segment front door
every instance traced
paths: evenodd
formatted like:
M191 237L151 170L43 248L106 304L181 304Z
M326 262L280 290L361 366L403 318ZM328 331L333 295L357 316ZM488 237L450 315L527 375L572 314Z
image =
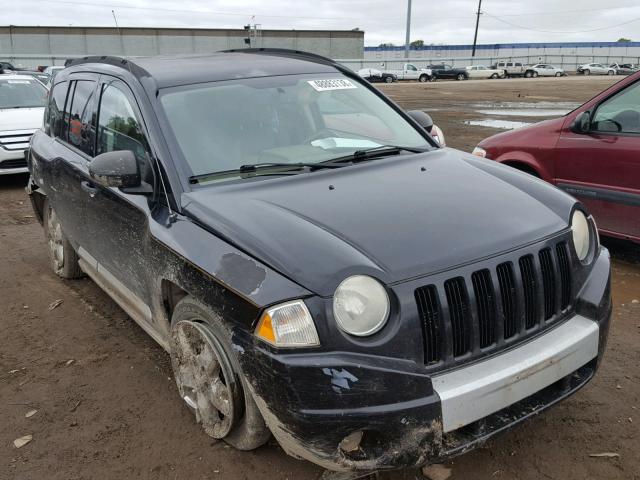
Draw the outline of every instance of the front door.
M640 238L640 79L601 102L592 109L591 128L587 134L579 134L572 132L567 124L564 125L556 150L556 182L558 186L581 200L589 208L601 230L614 236Z
M148 221L153 204L153 196L125 192L118 188L108 187L92 182L91 186L95 191L87 208L87 224L92 233L92 240L84 245L86 251L80 253L94 270L92 275L96 281L101 282L128 312L139 320L152 322L150 307L152 286L147 283L154 276L149 274L153 257L149 251L148 230ZM142 127L141 115L129 87L118 79L103 74L96 94L97 110L95 155L99 155L106 152L128 150L136 155L143 182L154 185L154 173L151 166L148 143Z

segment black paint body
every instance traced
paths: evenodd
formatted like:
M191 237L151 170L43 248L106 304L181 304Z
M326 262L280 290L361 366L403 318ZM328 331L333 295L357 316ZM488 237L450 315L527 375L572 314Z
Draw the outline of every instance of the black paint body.
M33 136L30 159L31 178L29 189L40 219L44 194L56 209L65 233L75 247L84 249L151 310L149 325L142 325L167 349L173 291L191 295L219 311L233 332L234 346L244 374L272 431L288 452L331 468L371 470L415 465L460 452L524 418L516 415L508 422L495 421L489 430L443 441L439 398L432 388L430 374L456 365L425 366L422 327L413 293L416 288L497 264L505 257L555 238L568 238L568 225L576 200L549 185L510 168L451 149L439 149L424 132L434 150L421 154L402 155L343 168L200 188L191 186L181 171L157 97L158 88L253 75L340 71L365 88L375 89L349 71L327 61L296 54L230 53L216 56L126 60L103 57L76 61L56 76L56 84L81 74L103 82L117 79L128 87L139 112L155 163L154 195L140 195L98 186L92 196L81 185L91 181L87 167L91 159L40 130ZM386 285L392 303L388 324L379 332L367 338L354 338L340 330L333 319L332 294L339 283L353 273L371 275ZM268 305L302 297L314 319L321 347L281 351L258 340L252 334L260 314ZM572 259L574 310L601 324L601 349L606 342L610 311L609 256L602 248L589 268ZM549 394L528 411L536 413L582 386L593 374L595 363L567 390ZM337 447L343 437L360 428L366 431L361 452L350 456ZM414 129L419 127L403 113Z

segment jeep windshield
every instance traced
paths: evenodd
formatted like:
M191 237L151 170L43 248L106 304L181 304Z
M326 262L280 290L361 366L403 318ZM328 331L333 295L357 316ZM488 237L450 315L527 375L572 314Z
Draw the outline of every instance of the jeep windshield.
M27 108L33 108L44 107L46 103L47 89L39 82L35 80L26 78L13 78L6 79L0 78L0 109Z
M388 156L427 150L432 147L428 140L387 103L362 84L336 72L332 74L307 74L238 79L164 89L161 93L161 103L170 127L192 183L203 183L246 175L247 166L273 164L283 173L283 165L292 164L292 170L300 172L299 164L322 164L370 150L383 150ZM371 160L385 155L370 155ZM318 169L309 168L303 171L313 171Z

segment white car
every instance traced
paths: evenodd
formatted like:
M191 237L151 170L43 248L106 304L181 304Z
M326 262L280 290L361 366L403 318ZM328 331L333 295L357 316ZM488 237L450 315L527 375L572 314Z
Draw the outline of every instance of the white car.
M2 74L0 78L0 175L27 172L26 152L28 151L29 142L33 133L42 126L44 111L47 99L47 88L39 81L31 76L12 74Z
M591 63L582 65L577 68L577 72L586 75L615 75L616 73L615 69L599 63Z
M487 66L481 65L477 65L473 66L467 66L466 68L468 75L470 79L491 79L504 78L506 74L505 69L492 68Z
M561 68L555 67L551 65L547 64L538 64L526 67L525 74L525 78L535 78L539 76L551 76L560 77L565 75L565 71Z
M60 71L66 67L62 66L49 66L44 69L43 73L47 75L49 77L46 83L46 85L50 87L56 74Z

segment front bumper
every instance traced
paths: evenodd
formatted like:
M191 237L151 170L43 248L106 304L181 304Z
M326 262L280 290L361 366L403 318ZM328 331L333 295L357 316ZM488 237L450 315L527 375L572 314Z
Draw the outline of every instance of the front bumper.
M291 455L308 460L330 470L358 470L369 471L418 466L460 454L482 443L492 436L540 412L578 390L592 378L600 362L606 343L611 313L609 254L603 248L578 296L574 314L541 335L493 356L441 373L430 372L413 361L370 355L336 352L284 354L270 350L250 337L239 334L234 338L247 383L269 427L285 451Z
M4 175L24 173L28 172L28 169L25 154L26 150L8 150L0 146L0 175Z

